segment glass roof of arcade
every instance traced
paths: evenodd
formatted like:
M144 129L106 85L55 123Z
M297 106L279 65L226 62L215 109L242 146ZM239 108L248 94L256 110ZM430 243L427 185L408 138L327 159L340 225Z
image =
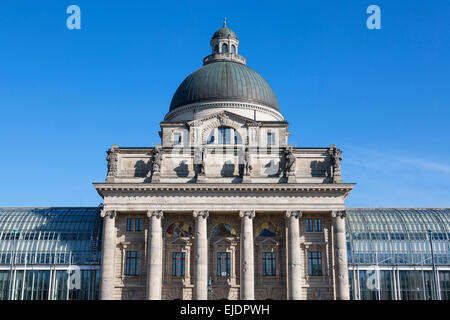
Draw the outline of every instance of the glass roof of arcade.
M369 208L347 208L347 217L346 230L348 253L348 260L350 264L372 265L387 265L391 264L410 265L432 265L431 250L428 232L430 229L436 264L450 264L450 244L449 240L450 222L450 209L443 209Z
M102 220L100 216L100 208L0 208L0 264L10 264L14 260L16 264L98 264L100 257Z

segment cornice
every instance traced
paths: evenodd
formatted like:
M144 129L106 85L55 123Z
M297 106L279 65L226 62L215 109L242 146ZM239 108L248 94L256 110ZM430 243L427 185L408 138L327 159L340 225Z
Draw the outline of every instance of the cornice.
M199 110L219 108L240 108L254 110L270 114L280 121L284 121L284 117L282 115L279 111L267 106L256 103L252 103L240 101L209 101L205 102L195 102L182 106L168 112L164 118L164 121L169 121L174 118L178 115L187 112L191 111L194 109Z
M354 183L344 183L322 184L305 183L291 184L264 184L260 183L244 184L230 184L208 183L195 184L191 183L107 183L92 183L98 192L102 197L104 192L113 191L121 191L125 192L130 191L138 191L142 192L149 191L178 191L191 192L214 191L243 192L253 192L257 191L262 192L333 192L342 192L346 198L356 184Z

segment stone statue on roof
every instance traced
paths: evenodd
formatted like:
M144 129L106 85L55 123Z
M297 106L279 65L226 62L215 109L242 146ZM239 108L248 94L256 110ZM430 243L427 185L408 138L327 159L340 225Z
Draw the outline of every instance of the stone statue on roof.
M293 155L293 150L292 146L289 146L285 152L285 176L288 176L289 174L293 174L295 171L296 158L294 154Z
M342 152L333 143L328 150L328 154L330 155L330 171L328 175L332 178L333 182L338 182L338 180L341 180L341 160L342 160L341 156Z
M115 177L117 173L118 169L118 147L115 143L110 149L106 151L107 153L107 159L106 157L107 163L107 181L109 177L110 178Z
M203 175L205 174L204 161L205 155L205 151L204 147L200 148L196 148L194 152L194 168L196 176Z
M162 147L159 145L158 145L154 148L152 156L152 172L153 174L158 173L160 173L161 168L162 164Z
M244 175L250 175L253 168L251 164L251 158L250 154L249 149L250 148L246 147L244 157Z

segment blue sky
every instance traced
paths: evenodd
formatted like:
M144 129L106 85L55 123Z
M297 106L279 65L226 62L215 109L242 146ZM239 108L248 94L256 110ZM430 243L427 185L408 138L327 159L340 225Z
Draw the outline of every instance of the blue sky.
M246 57L248 65L262 74L272 87L279 101L281 111L290 123L290 142L298 147L327 147L334 143L343 150L342 168L344 181L358 183L346 202L350 206L379 207L450 207L450 201L450 80L450 0L418 1L250 1L137 1L65 0L45 1L1 0L0 5L0 206L97 206L101 201L91 183L104 181L106 170L105 152L114 142L120 146L151 146L159 142L159 124L168 110L172 95L185 77L201 66L202 60L210 52L209 41L214 31L220 27L224 16L241 41L239 53ZM81 30L67 30L66 25L66 9L71 3L81 7ZM374 3L381 8L381 30L368 30L366 8Z

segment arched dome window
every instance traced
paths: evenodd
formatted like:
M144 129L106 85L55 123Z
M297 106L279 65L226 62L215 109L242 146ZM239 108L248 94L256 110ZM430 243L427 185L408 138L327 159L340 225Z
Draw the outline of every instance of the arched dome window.
M219 51L219 46L216 44L214 48L214 53L218 53Z
M222 53L227 53L228 51L228 46L225 42L223 45L222 43Z
M207 139L207 144L215 144L213 143L222 144L242 144L242 139L238 132L232 128L226 127L219 127L218 129L217 127L217 134L215 133L216 129L213 129L209 135Z
M231 48L231 53L235 54L236 53L236 49L235 45L232 45Z

